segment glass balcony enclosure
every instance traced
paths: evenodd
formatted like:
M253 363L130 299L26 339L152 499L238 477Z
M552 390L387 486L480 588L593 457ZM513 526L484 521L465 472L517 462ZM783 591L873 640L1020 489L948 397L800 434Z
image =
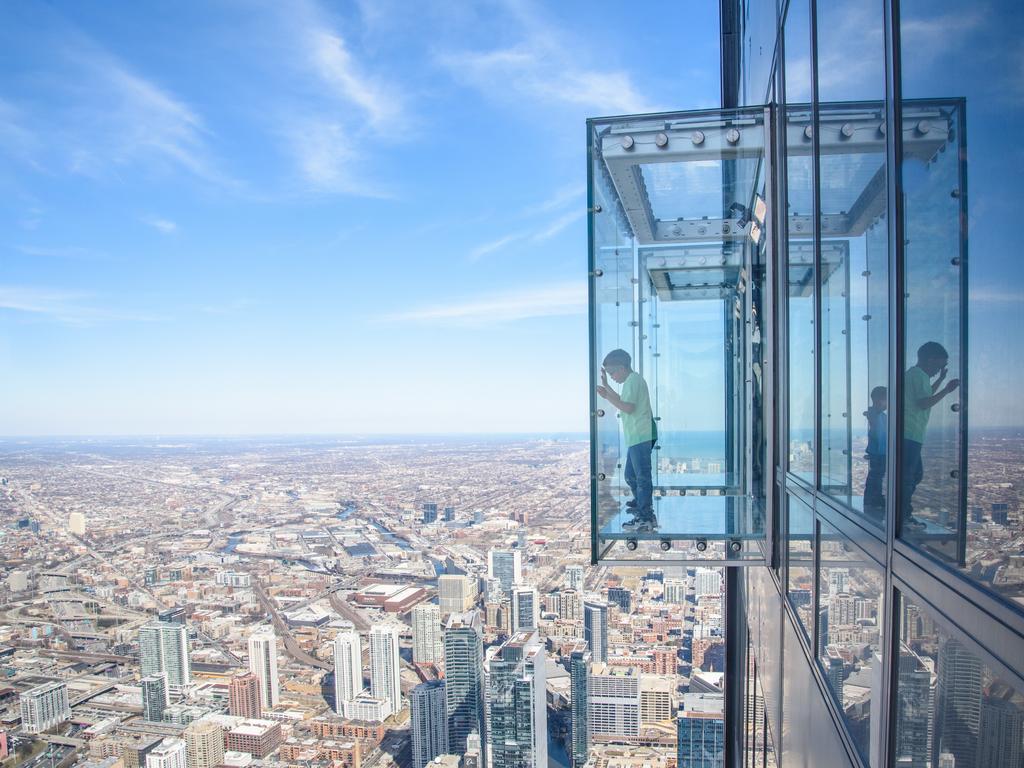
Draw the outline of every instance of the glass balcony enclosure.
M768 445L785 445L788 473L875 525L885 527L884 501L874 507L868 440L872 391L889 382L889 301L885 110L882 101L787 106L783 120L768 106L597 119L588 121L590 234L590 325L592 472L592 556L595 561L712 561L736 565L764 563L770 540L766 531L766 497L769 492ZM611 397L601 395L603 361L612 350L626 351L633 370L647 386L656 433L651 459L653 522L636 524L623 400L623 383L608 379ZM903 161L931 168L960 155L959 100L906 102L903 109ZM923 526L913 533L923 544L953 560L962 549L962 490L950 489L948 512L922 513ZM802 411L791 402L788 416L764 399L775 377L821 382L817 407L813 385ZM775 371L770 356L776 303L783 308L788 335L787 370ZM772 146L784 146L787 199L783 217L773 191L782 188L772 163ZM962 475L960 443L942 452L948 484ZM950 284L945 318L965 286L957 274L926 260ZM810 177L815 143L819 160L817 206ZM956 250L967 237L934 233ZM776 230L785 241L785 258L775 256ZM913 255L929 247L923 233ZM953 214L944 226L966 226Z

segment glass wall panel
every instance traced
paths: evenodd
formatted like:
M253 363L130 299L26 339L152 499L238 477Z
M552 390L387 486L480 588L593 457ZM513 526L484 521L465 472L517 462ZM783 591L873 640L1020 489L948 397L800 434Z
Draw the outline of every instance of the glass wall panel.
M910 768L930 768L934 766L954 766L958 768L988 768L1024 765L1024 695L1008 681L1003 679L963 642L937 623L928 609L903 596L900 605L900 653L897 672L895 758L898 765Z
M795 0L790 5L784 28L785 65L784 70L785 95L784 126L786 140L785 175L784 184L786 197L787 329L787 379L788 383L787 468L791 472L812 482L814 471L814 427L815 315L814 292L815 283L814 252L811 134L811 73L809 12L806 0Z
M635 358L635 333L636 325L634 252L632 234L617 204L607 176L595 157L590 190L591 224L591 293L590 312L593 359L592 366L594 388L601 385L602 362L605 354L619 348ZM624 478L625 451L617 410L595 394L592 436L592 470L594 474L592 509L594 530L598 530L618 512L628 490Z
M809 506L791 494L786 494L787 518L787 588L788 596L802 624L805 634L810 638L813 632L813 588L814 584L813 565L814 521L813 512Z
M835 529L819 520L819 560L817 657L833 694L840 705L847 727L864 760L871 761L871 745L878 738L879 720L877 713L881 697L883 648L880 631L884 597L884 572Z
M818 79L819 111L817 124L821 154L819 169L821 248L819 270L821 286L820 372L821 378L821 489L874 522L884 526L885 509L884 488L887 469L888 373L888 249L883 22L883 5L875 0L835 0L817 3Z
M1024 20L1024 5L1016 0L998 0L983 8L944 0L903 0L900 20L904 130L906 314L905 407L903 430L905 475L903 536L1011 601L1024 595L1024 568L1019 545L1022 522L1020 482L1024 460L1024 401L1019 394L1020 371L1024 370L1024 269L1016 227L1024 202L1021 178L1024 160L1014 128L1024 117L1020 38ZM920 347L933 341L932 352L919 355Z
M739 0L740 20L742 26L741 77L740 105L766 104L766 94L769 88L775 49L777 24L776 0Z

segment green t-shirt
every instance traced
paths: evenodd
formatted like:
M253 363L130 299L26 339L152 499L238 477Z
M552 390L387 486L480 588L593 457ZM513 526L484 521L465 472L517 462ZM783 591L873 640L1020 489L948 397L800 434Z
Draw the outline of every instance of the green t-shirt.
M627 447L654 440L656 437L648 387L643 378L637 372L631 372L623 384L621 395L622 400L635 406L632 413L621 412L624 435Z
M904 379L904 438L919 443L924 443L926 430L930 415L931 407L922 408L917 404L923 399L931 397L934 393L930 377L919 366L914 366L907 370Z

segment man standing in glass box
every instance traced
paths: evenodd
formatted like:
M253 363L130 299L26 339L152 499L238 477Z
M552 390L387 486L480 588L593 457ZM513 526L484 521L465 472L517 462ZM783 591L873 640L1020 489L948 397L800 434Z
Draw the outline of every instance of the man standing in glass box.
M634 497L625 505L633 511L634 519L626 522L622 526L652 529L657 525L653 507L652 463L651 454L658 435L652 412L648 385L640 375L631 369L631 356L620 348L607 353L602 365L601 385L597 387L597 393L621 412L621 418L627 453L625 480ZM622 385L621 393L617 393L608 383L609 376L617 383Z

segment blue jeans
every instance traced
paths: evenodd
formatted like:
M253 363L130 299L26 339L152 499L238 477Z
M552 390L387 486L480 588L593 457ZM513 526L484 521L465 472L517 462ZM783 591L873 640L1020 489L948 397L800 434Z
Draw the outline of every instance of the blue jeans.
M903 467L901 489L901 501L904 520L910 518L912 514L912 498L923 477L922 444L918 442L905 438L903 442Z
M652 472L651 457L654 441L647 441L628 447L625 471L625 480L631 491L637 503L636 512L638 516L653 515L653 499Z

